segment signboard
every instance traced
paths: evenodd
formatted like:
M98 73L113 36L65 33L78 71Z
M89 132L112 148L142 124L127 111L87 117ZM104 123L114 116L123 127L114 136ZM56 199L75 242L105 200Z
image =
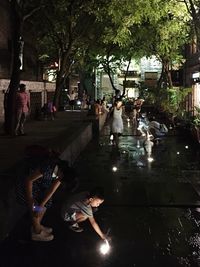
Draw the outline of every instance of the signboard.
M195 79L200 78L200 72L197 72L192 74L192 78Z

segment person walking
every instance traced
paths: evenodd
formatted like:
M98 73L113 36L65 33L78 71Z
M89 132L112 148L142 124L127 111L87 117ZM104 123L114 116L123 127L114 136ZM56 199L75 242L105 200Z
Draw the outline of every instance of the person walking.
M16 99L16 121L15 134L16 136L21 135L25 135L24 129L24 125L28 114L30 110L30 98L26 91L26 85L24 84L20 84L19 87L19 91L17 92Z

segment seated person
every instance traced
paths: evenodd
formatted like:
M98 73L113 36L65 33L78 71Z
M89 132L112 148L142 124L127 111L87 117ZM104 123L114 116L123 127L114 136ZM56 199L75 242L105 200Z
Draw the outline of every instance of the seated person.
M81 232L84 230L77 224L88 219L90 222L93 228L97 233L103 240L107 237L103 234L99 226L95 220L93 214L93 209L98 207L99 205L103 203L104 199L104 195L103 190L102 188L96 187L90 192L83 192L76 194L72 196L64 202L61 213L62 217L65 221L70 223L70 224L69 228L74 231L77 232Z
M165 124L160 123L156 121L151 121L149 124L148 128L151 133L155 136L159 137L164 136L168 133L168 129Z

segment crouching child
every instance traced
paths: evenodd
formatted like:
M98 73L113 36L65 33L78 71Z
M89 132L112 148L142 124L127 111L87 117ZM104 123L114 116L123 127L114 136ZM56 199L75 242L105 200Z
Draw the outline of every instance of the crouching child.
M104 202L104 195L103 190L101 187L97 187L95 188L89 192L83 192L76 194L72 196L64 202L61 213L62 217L64 221L69 222L69 228L74 231L77 232L81 232L84 230L78 224L88 219L93 228L100 237L104 240L106 239L106 235L102 232L93 215L93 211Z

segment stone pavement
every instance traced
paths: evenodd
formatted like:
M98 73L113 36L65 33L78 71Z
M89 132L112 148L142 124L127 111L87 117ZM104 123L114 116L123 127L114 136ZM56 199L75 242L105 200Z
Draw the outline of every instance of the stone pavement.
M55 239L48 243L30 242L30 234L24 229L29 229L27 225L27 218L22 219L0 248L2 255L0 263L4 267L30 267L57 266L62 267L66 266L73 267L123 267L198 267L200 256L200 215L195 208L199 206L199 194L197 189L199 182L199 148L192 143L188 136L178 136L171 134L162 140L161 144L153 148L153 162L149 163L143 147L144 138L138 135L132 123L124 120L124 134L120 138L119 150L112 146L109 139L110 127L109 121L101 132L99 137L92 140L73 164L80 175L80 185L79 190L84 190L100 184L105 187L105 202L100 206L98 212L94 214L104 232L109 231L111 239L111 252L106 255L101 255L99 251L100 240L98 236L91 228L88 222L83 222L84 231L80 233L75 233L69 230L66 224L61 220L58 202L49 210L44 223L53 227Z
M76 111L72 112L68 111L69 112L58 112L55 120L37 120L29 121L25 124L26 136L10 137L2 135L0 137L0 172L5 171L15 165L19 159L22 159L26 146L36 144L46 146L50 148L54 149L63 153L69 143L74 139L86 128L87 128L89 124L91 128L91 120L90 123L87 116L87 112ZM84 142L86 143L91 140L91 136ZM87 134L91 135L91 131Z

